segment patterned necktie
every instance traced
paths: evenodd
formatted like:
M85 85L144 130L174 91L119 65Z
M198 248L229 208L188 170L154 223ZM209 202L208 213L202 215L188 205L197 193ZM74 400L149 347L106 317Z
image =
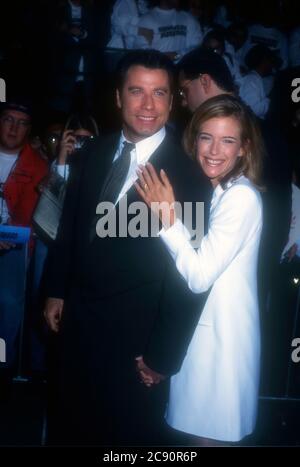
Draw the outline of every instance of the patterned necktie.
M131 157L130 152L135 148L135 144L124 141L122 151L120 155L114 162L104 182L102 190L100 194L99 202L103 201L107 201L111 202L115 204L122 188L124 184L130 167Z
M121 190L124 184L129 170L131 159L131 151L135 148L135 144L129 143L125 141L120 155L113 163L109 171L105 180L99 197L98 204L102 202L108 201L115 204L117 200ZM92 242L96 236L96 226L100 215L95 215L93 219L90 231L90 242Z

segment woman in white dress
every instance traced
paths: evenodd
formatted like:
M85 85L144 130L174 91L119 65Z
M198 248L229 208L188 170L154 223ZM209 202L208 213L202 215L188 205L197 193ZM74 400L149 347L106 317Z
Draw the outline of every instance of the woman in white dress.
M163 171L158 175L151 163L139 169L139 182L135 186L145 202L160 215L163 225L160 236L176 263L176 267L193 292L200 293L211 289L180 370L171 380L169 402L166 414L168 424L178 430L193 435L191 443L199 445L213 445L222 442L236 442L252 432L255 426L257 408L260 364L260 331L256 276L258 250L262 225L262 212L260 176L263 151L263 142L254 116L239 99L228 95L221 95L208 100L195 113L185 135L185 149L198 162L213 186L214 190L211 203L208 233L202 240L199 248L195 250L192 246L189 233L176 214L173 204L175 200L171 184ZM139 373L147 386L156 383L144 367ZM157 203L163 203L162 208L157 212Z

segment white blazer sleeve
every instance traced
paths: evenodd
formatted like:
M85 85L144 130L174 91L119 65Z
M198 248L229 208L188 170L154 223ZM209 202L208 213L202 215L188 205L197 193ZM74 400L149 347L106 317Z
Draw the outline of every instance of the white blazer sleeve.
M190 234L180 221L176 220L173 226L167 230L161 230L160 235L176 263L177 268L194 293L199 293L207 291L240 252L249 238L261 228L262 222L261 198L252 188L245 186L233 186L224 193L221 200L214 210L211 216L208 234L204 237L198 250L194 250L190 242Z

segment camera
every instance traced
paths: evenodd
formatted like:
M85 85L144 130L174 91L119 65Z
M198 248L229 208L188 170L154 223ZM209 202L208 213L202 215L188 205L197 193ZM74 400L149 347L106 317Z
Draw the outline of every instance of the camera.
M76 142L75 140L74 149L81 149L86 143L88 141L94 138L94 136L75 136Z

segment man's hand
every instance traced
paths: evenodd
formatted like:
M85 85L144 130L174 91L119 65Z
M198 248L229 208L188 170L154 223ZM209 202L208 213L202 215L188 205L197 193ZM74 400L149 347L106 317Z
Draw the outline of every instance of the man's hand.
M165 376L150 369L145 363L142 356L138 356L140 357L136 357L136 365L137 371L138 371L142 381L147 387L151 387L154 384L158 384L163 380L167 378Z
M44 316L46 321L48 325L51 330L57 333L59 330L59 326L61 319L64 304L64 300L57 298L48 298L46 301L44 312Z

